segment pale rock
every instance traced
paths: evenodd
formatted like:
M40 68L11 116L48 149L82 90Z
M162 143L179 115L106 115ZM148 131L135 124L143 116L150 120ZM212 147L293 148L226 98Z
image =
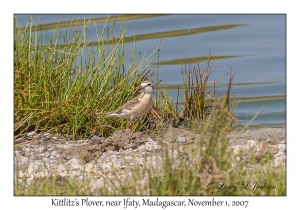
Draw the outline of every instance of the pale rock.
M15 151L15 157L18 158L22 156L20 152L21 151Z
M144 145L140 145L138 148L139 151L145 151L146 149L145 145L143 144Z
M40 136L45 137L52 135L49 133L45 133Z
M102 187L99 186L104 186L104 181L103 177L96 179L92 179L89 185L91 190L92 191L97 194L97 192L100 196L102 193Z
M155 141L150 138L147 138L148 142L153 142Z
M234 145L236 146L232 146L233 151L235 155L240 154L238 153L242 152L242 148L243 150L242 146L238 145Z
M278 144L278 152L286 152L286 145L284 144Z
M19 171L18 176L18 178L23 178L25 176L23 172L21 171Z
M36 160L38 161L30 162L28 168L28 173L31 174L35 173L40 170L41 170L42 166L42 164L40 160Z
M49 153L48 151L43 153L37 154L37 157L48 158L49 158L51 154L50 155L50 151Z
M286 144L286 140L283 140L278 143L282 144Z
M276 158L284 156L285 158L285 153L283 152L279 152L275 154L274 153L274 158Z
M100 169L104 172L110 172L112 167L111 166L111 165L104 163L102 165L101 163Z
M35 155L32 153L26 157L29 157L30 161L28 162L33 162L38 160L39 158Z
M80 167L79 160L77 159L73 159L69 160L66 164L68 167L70 171L76 171L80 169Z
M52 151L50 155L50 158L53 159L57 159L59 156L57 151Z
M147 152L151 152L153 150L157 152L159 148L159 147L156 142L147 142L145 147L146 147Z
M184 136L177 136L175 140L173 141L176 143L185 143L187 140L188 139Z
M252 148L256 146L257 145L257 141L253 140L248 140L247 143L248 148Z
M262 155L268 152L272 155L276 154L278 151L277 145L270 145L266 143L262 143L262 141L258 146L256 153Z
M79 177L82 173L82 172L78 170L76 171L69 171L69 174L67 174L71 177L76 177L74 176Z
M59 175L63 177L67 176L67 174L68 174L66 169L64 165L60 164L57 168L56 171L58 174Z
M125 155L131 155L133 151L133 150L134 149L130 148L124 151Z
M49 152L55 151L55 147L53 145L50 145L45 149Z
M95 164L91 162L90 164L89 162L85 168L85 171L90 172L95 172L95 168L96 168Z
M36 132L34 131L27 133L27 136L32 136L36 135Z
M35 148L33 148L35 152L43 153L45 149L45 147L43 146L37 146L36 144Z
M15 163L18 163L18 167L23 168L29 164L29 159L27 157L21 156L17 158L15 158Z
M49 175L49 172L46 170L42 170L44 171L40 171L35 174L35 177L40 178L45 177Z
M274 162L274 166L277 167L281 165L285 165L286 156L285 158L285 156L282 156L275 158Z

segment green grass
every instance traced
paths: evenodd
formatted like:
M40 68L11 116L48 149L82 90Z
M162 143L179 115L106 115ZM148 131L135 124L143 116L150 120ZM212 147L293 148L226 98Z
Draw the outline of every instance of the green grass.
M58 23L47 45L38 26L33 27L31 19L27 26L15 26L14 37L15 42L14 61L14 125L15 139L31 131L71 134L74 139L78 137L88 138L94 135L105 136L111 135L114 130L126 128L127 120L115 118L105 118L104 114L117 108L122 104L133 97L141 82L146 78L151 79L155 75L158 82L158 72L148 68L153 61L154 52L159 52L154 58L159 57L160 45L148 56L142 55L137 51L136 47L129 53L126 47L125 26L120 31L120 39L112 36L113 26L107 36L107 29L105 25L100 32L96 31L92 50L86 49L92 42L86 40L86 27L92 27L90 20L84 21L84 27L75 19L69 24L76 28L75 34L69 27L66 32L62 32L62 26ZM230 90L234 74L231 74L226 95L222 98L216 97L215 88L218 82L211 88L207 87L208 78L211 72L210 56L208 56L207 64L203 70L196 64L190 68L182 71L184 91L183 99L184 103L181 110L173 100L168 93L167 85L160 84L155 96L154 110L142 119L142 126L144 130L156 132L163 128L168 124L177 124L182 120L189 120L196 125L194 132L201 134L202 138L195 140L195 148L184 144L182 153L177 157L173 157L174 150L178 150L179 145L171 143L157 156L157 161L161 162L162 169L158 170L156 166L150 165L142 169L138 166L130 167L125 181L117 178L104 177L106 187L96 192L92 192L89 185L90 180L86 178L82 180L77 177L57 177L54 173L51 177L35 178L32 183L26 178L18 179L19 170L15 168L15 195L174 195L286 195L285 170L277 169L270 166L271 158L266 156L258 165L252 155L244 161L237 163L236 156L233 152L228 151L229 141L226 135L237 121L228 110ZM249 182L266 183L266 185L276 185L275 189L250 190L239 187L235 190L229 189L219 189L216 184L240 185ZM128 68L124 66L125 59L131 60ZM135 121L131 128L133 132L137 129ZM142 186L139 181L147 177L145 182Z
M173 151L178 150L179 144L169 144L163 151L160 157L162 161L162 169L159 170L154 166L145 169L142 175L139 170L135 170L137 174L132 176L141 178L145 173L149 176L148 185L144 186L143 193L151 195L285 195L286 191L285 178L285 170L279 169L275 169L270 166L271 158L266 156L264 161L257 165L253 156L239 163L236 162L236 155L228 151L229 141L226 135L229 131L234 119L228 118L227 113L222 109L214 108L205 126L200 129L194 131L201 134L202 138L195 140L195 149L189 145L183 146L182 152L178 157L173 155ZM136 194L136 191L131 191L137 187L139 182L135 179L132 183L126 186L126 190L119 191L120 195ZM254 182L261 183L266 183L266 185L276 185L276 189L266 189L252 190ZM222 183L228 185L238 186L234 191L231 189L220 189ZM241 184L250 182L248 189L242 189ZM216 183L220 183L219 187Z
M115 129L124 129L127 125L127 121L123 119L111 118L105 118L105 113L114 110L133 97L142 80L155 78L158 83L158 65L156 70L150 68L151 63L160 56L160 45L149 55L142 55L135 46L131 52L127 49L125 40L126 27L122 26L120 30L120 38L112 37L114 27L107 28L105 24L100 32L95 26L95 36L92 40L86 41L86 30L93 27L90 19L85 21L72 19L69 23L70 27L63 30L66 22L56 24L53 34L50 39L40 31L41 25L32 26L32 20L25 26L15 26L14 41L14 125L15 139L32 131L71 134L74 138L88 138L94 135L109 136ZM203 70L195 62L194 67L182 70L184 92L183 96L179 96L179 88L176 104L169 95L167 85L162 84L156 86L155 103L152 111L142 119L143 124L141 129L145 130L147 128L155 129L171 123L176 125L183 120L196 120L205 121L210 112L212 107L216 100L215 90L218 82L209 90L207 84L210 75L213 71L211 67L211 58L209 53L206 65ZM228 105L231 83L233 77L232 73L228 86L226 97ZM93 39L97 40L92 49L88 48ZM124 68L125 59L130 61L129 68ZM137 128L137 121L131 127L134 132ZM184 103L183 107L178 107L180 98ZM185 67L190 60L185 60Z
M141 167L138 161L132 166L128 165L123 173L124 177L120 178L120 172L118 169L112 170L109 176L103 175L105 185L92 192L89 177L82 180L77 177L72 178L68 177L63 178L54 176L38 178L30 184L26 184L26 177L22 181L26 187L21 188L22 184L16 184L15 189L15 195L128 195L151 195L155 196L178 195L266 195L286 195L286 172L283 167L275 168L270 164L274 159L267 154L257 163L253 151L248 155L243 154L235 155L232 151L228 150L230 144L226 134L230 131L233 120L227 116L227 113L216 107L204 126L193 131L200 134L202 138L194 139L195 145L189 144L184 144L172 143L172 139L164 139L170 142L164 146L160 153L153 153L154 161ZM238 156L247 157L240 162L236 160ZM146 156L145 160L150 160L150 156ZM261 188L255 187L257 185L261 186ZM239 134L235 136L238 138Z
M44 36L38 34L37 27L33 28L31 24L32 19L26 27L15 27L14 78L14 102L15 106L14 121L15 138L33 130L39 131L56 132L72 134L74 138L78 135L82 135L87 138L96 134L103 136L109 135L116 128L123 128L127 125L125 120L115 119L105 119L104 114L115 109L132 97L137 88L150 72L146 71L151 62L149 58L152 54L147 57L137 52L136 47L129 57L131 62L129 68L125 70L124 63L126 47L124 42L125 30L121 31L121 36L118 40L112 37L113 28L110 29L107 39L105 28L93 38L98 39L98 45L94 46L92 51L85 48L89 42L85 42L86 29L91 24L88 19L85 24L85 29L75 24L76 30L75 35L71 33L70 27L63 38L59 23L46 47L42 45ZM114 44L109 46L110 39ZM74 19L72 24L77 23Z

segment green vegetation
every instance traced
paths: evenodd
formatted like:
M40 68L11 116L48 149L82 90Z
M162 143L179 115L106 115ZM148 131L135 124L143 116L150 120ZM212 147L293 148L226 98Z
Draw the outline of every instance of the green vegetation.
M203 138L195 140L196 146L192 148L191 144L186 144L170 143L164 147L163 151L158 156L154 164L144 168L143 170L137 166L129 172L133 175L128 177L125 183L123 179L106 179L107 183L113 189L110 191L104 191L103 194L108 195L153 195L157 196L176 195L286 195L285 172L282 168L275 169L269 165L272 159L267 153L262 159L258 165L253 155L237 164L236 158L245 154L236 155L232 152L228 151L229 140L224 134L228 133L233 122L233 119L228 119L226 109L218 109L213 108L212 112L217 114L210 115L205 126L200 129L194 131L200 133ZM262 186L268 186L271 188L257 189L256 184ZM161 170L158 170L157 163L163 164ZM141 185L141 181L145 176L147 179ZM248 184L248 187L243 186Z
M86 178L84 171L82 171L83 179L79 179L78 176L72 177L67 177L53 176L35 179L31 184L23 177L21 183L15 185L15 195L128 195L152 195L156 196L163 195L286 195L286 173L284 167L274 168L271 164L273 158L267 154L264 155L258 164L253 152L248 155L241 153L237 155L228 150L229 140L225 134L229 132L233 121L227 118L227 112L221 111L226 109L213 109L212 114L208 117L207 122L203 128L193 131L201 134L202 138L196 139L194 148L191 144L180 144L171 142L172 139L165 139L170 143L165 145L160 153L156 153L151 163L150 157L144 160L151 164L144 163L144 167L141 167L139 161L133 166L127 166L125 171L121 169L115 169L107 177L103 174L104 182L104 186L92 192L90 179ZM240 162L236 161L236 157L247 157ZM15 183L19 183L16 178ZM126 177L121 176L125 173Z
M26 27L15 27L14 37L15 41L14 50L14 125L15 139L31 131L71 134L75 140L78 135L84 138L88 138L94 135L107 136L117 129L126 128L127 120L115 118L105 118L104 114L115 109L132 97L142 81L146 78L151 79L156 71L148 70L150 64L154 61L153 56L160 49L160 45L147 57L137 52L136 47L129 53L126 49L125 29L121 30L120 39L112 36L114 28L110 29L107 37L105 26L96 36L97 42L93 42L93 51L86 49L90 45L91 41L86 42L86 31L92 20L87 20L82 28L79 21L73 20L64 36L58 23L50 40L46 45L43 35L38 26L32 27L31 20ZM184 93L184 103L182 109L178 109L178 101L174 104L168 93L167 86L160 84L155 96L155 104L151 112L142 119L142 129L157 131L172 123L178 124L182 120L189 120L197 125L194 131L200 133L203 138L195 140L195 149L188 145L183 145L181 153L176 158L173 154L175 150L179 150L180 145L172 143L165 147L157 159L162 165L162 169L158 170L154 165L147 166L142 170L138 165L131 168L125 183L122 179L105 177L105 187L96 193L91 191L89 186L90 180L69 177L65 178L55 176L36 178L30 183L26 178L22 178L22 184L15 178L15 195L173 195L286 195L285 170L281 169L275 169L270 166L271 158L266 155L265 160L257 164L255 158L251 157L237 164L237 156L228 150L229 141L226 135L237 121L228 110L229 98L231 83L234 75L231 73L227 94L222 98L216 97L215 89L217 81L211 89L207 88L208 77L211 71L209 56L205 67L202 71L196 63L193 68L182 70ZM240 188L220 190L216 187L208 187L209 183L227 183L239 185L243 182L255 182L262 184L276 185L276 189L244 190ZM130 63L129 68L124 68L125 55L129 56ZM140 180L148 176L145 184L141 185ZM134 132L137 127L137 121L131 127ZM16 168L15 175L20 172Z
M126 121L118 119L105 119L104 114L115 109L132 97L138 86L152 72L146 71L151 62L147 61L150 56L146 58L138 53L135 48L129 58L131 62L128 69L124 68L125 48L124 38L125 30L121 32L121 36L118 40L112 36L113 28L109 31L107 41L104 41L105 26L100 34L95 35L99 44L93 47L92 52L85 49L89 42L85 42L86 31L91 21L87 21L84 28L76 26L75 34L71 33L71 26L63 38L58 24L47 46L42 46L43 36L36 31L37 27L33 28L30 21L27 27L15 27L14 78L14 88L15 92L14 99L15 104L14 123L15 138L25 133L33 130L40 131L55 132L72 134L75 139L75 135L83 135L87 138L96 134L107 137L115 128L122 128L126 127ZM108 45L109 40L113 40L113 46Z

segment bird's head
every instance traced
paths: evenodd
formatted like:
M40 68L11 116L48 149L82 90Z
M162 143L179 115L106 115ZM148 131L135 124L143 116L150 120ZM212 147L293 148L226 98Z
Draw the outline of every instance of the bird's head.
M154 93L154 84L151 82L147 81L143 81L141 84L141 88L140 86L139 91L143 92L145 95L145 93L152 94Z

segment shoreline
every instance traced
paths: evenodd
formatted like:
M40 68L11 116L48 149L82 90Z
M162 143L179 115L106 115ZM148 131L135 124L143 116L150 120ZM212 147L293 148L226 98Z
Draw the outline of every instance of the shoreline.
M14 146L15 164L15 172L18 171L18 182L22 184L22 178L26 177L29 183L35 179L55 174L60 179L64 180L69 176L89 177L92 180L90 185L92 190L98 189L104 186L104 176L113 177L116 171L119 177L126 176L126 170L133 166L137 166L143 168L151 163L160 171L161 165L157 159L157 157L164 147L174 149L170 150L176 157L180 157L182 150L186 150L189 154L189 149L193 150L195 143L201 136L188 130L173 127L165 130L161 135L153 135L140 132L132 133L128 130L123 130L115 131L113 135L107 138L95 136L88 140L68 140L60 134L48 134L50 133L38 134L32 133L32 139L28 142L22 143ZM270 164L275 168L281 168L285 170L286 156L286 128L261 128L259 129L248 129L238 136L236 132L231 132L227 135L230 140L229 152L234 152L237 158L236 163L246 160L250 154L254 154L256 162L259 163L267 152L273 157Z

